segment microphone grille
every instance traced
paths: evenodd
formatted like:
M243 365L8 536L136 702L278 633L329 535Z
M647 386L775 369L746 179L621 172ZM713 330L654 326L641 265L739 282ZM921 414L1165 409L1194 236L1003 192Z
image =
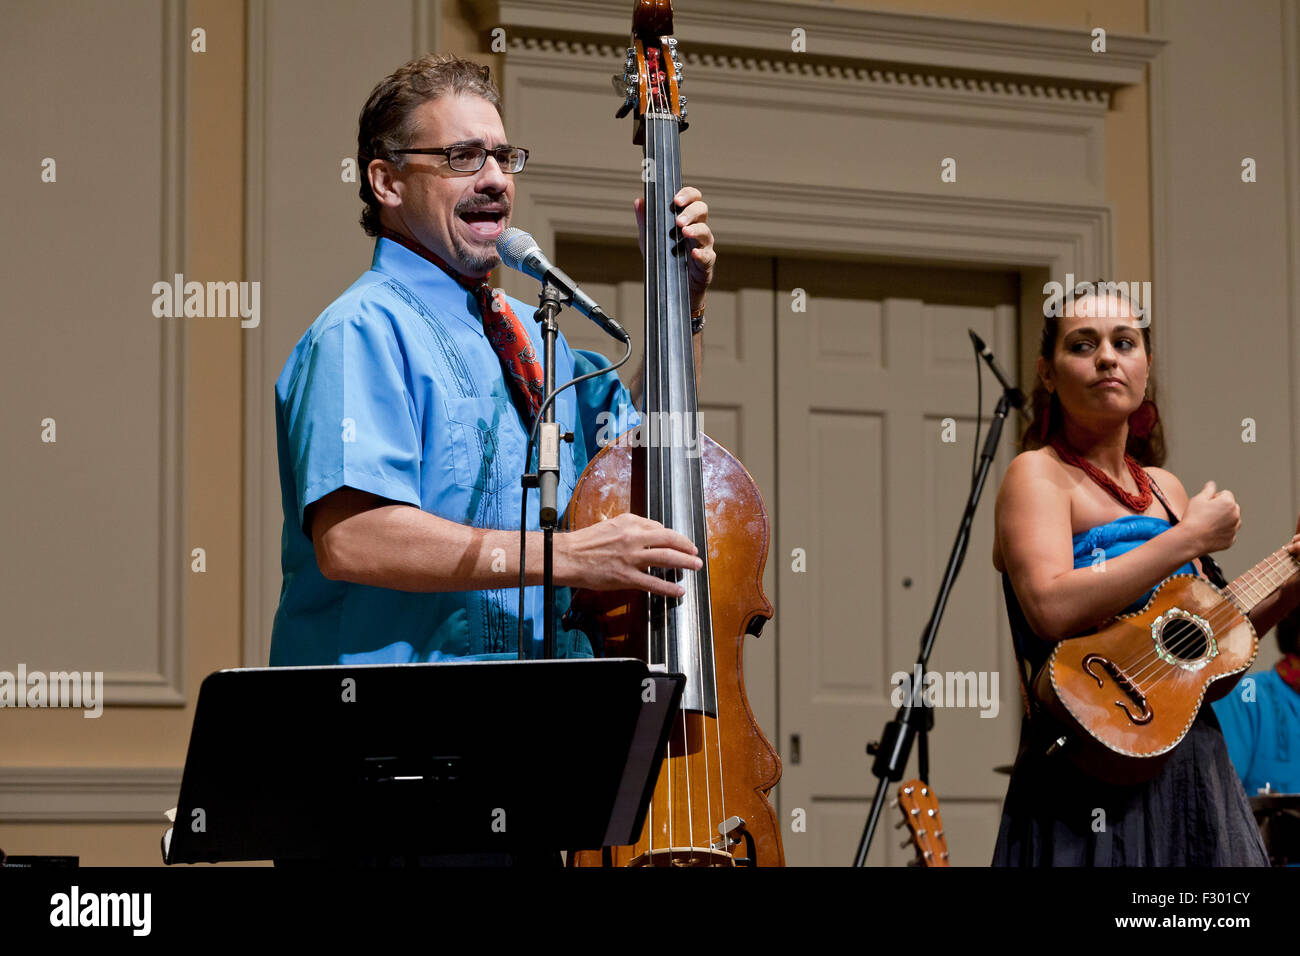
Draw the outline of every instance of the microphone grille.
M520 270L524 257L530 253L533 249L538 247L536 240L528 233L520 229L512 227L503 232L496 242L496 249L504 264L511 269Z

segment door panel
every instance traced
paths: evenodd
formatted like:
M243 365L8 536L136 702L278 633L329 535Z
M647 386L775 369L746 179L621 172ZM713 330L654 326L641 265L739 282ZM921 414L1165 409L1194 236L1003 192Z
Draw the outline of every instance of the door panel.
M784 843L789 863L844 866L852 861L876 784L864 747L894 715L892 674L910 674L969 488L973 442L973 351L966 330L971 327L1001 356L1015 356L1015 277L991 273L783 259L778 261L777 372L780 507L777 521L781 568L780 708L783 758L791 756L792 735L799 736L799 763L787 759L780 811L787 820L799 809L807 809L807 833L791 832ZM985 865L990 858L1004 783L990 768L1010 759L1019 727L1014 669L1001 672L1009 642L996 575L990 572L992 499L1014 442L1014 426L1007 429L973 528L966 564L949 598L931 668L972 674L975 692L965 706L939 709L931 743L932 783L944 803L951 846L959 863ZM912 859L911 849L899 849L892 810L882 816L868 862L900 864ZM984 410L990 415L998 393L985 375ZM797 548L807 557L804 568L787 559ZM981 685L990 717L978 716ZM952 681L954 691L967 691L966 681Z

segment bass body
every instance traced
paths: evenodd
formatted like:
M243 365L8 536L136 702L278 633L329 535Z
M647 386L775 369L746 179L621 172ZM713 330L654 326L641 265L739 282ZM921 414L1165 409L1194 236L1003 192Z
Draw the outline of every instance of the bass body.
M780 758L754 719L743 684L743 654L746 637L756 636L774 612L760 585L770 539L767 515L758 487L742 464L708 436L701 435L700 460L706 506L706 539L701 549L708 566L716 704L713 715L684 709L676 721L640 840L636 845L573 854L575 865L658 866L785 865L780 828L768 795L781 776ZM654 620L664 599L641 592L580 592L576 594L564 623L590 633L605 657L631 657L656 663L665 655L647 621ZM581 476L566 514L569 527L578 528L630 511L642 512L645 447L638 429L601 450ZM706 696L699 684L708 679L702 669L694 669L687 681L697 683L695 698Z

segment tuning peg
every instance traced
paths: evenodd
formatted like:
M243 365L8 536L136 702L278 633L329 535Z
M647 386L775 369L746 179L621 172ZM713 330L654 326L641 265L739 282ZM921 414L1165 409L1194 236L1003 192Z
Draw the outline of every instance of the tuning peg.
M900 848L907 848L912 845L912 839L902 841L899 845Z
M905 826L907 821L905 819L901 819L895 823L894 826L895 829L900 829Z

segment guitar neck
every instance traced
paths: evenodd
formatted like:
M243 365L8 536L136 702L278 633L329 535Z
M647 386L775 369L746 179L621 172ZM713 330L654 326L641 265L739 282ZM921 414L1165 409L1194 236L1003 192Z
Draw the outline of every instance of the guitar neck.
M1284 585L1300 571L1300 562L1284 548L1271 554L1231 582L1226 589L1227 595L1244 615L1248 615L1263 601Z

